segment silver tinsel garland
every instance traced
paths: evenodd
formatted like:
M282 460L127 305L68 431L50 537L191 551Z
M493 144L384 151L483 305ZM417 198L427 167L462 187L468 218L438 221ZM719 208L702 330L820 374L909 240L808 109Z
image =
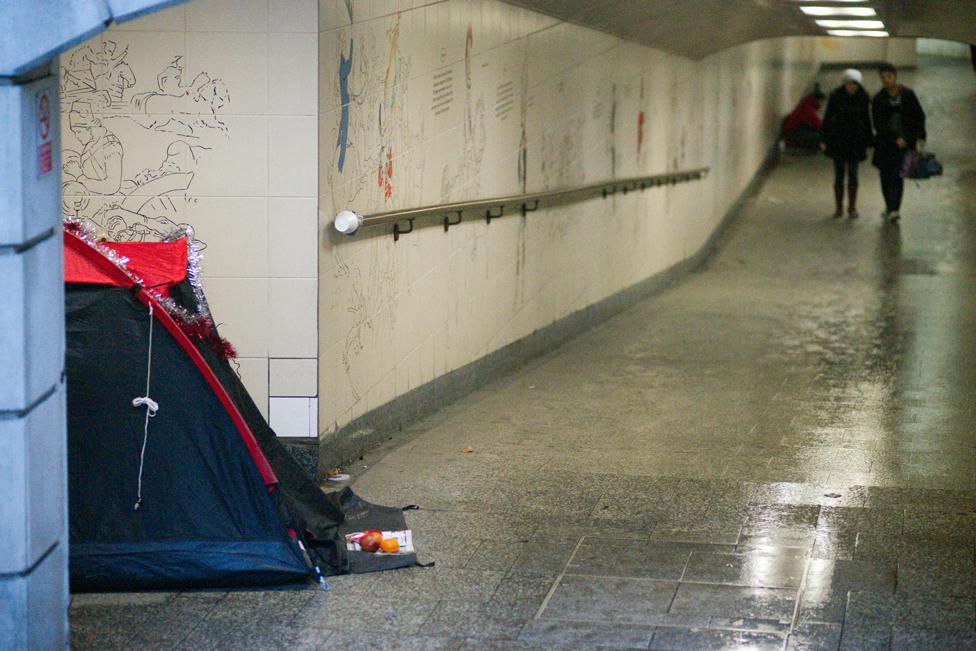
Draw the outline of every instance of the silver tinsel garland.
M129 258L120 255L113 249L98 239L97 232L90 222L68 217L63 220L64 228L74 234L82 241L107 259L130 279L152 295L155 300L180 324L199 338L204 338L205 334L213 329L213 321L204 294L201 278L202 249L195 240L192 227L187 224L181 225L163 238L163 242L172 242L186 236L188 250L187 277L191 285L197 304L197 312L193 313L178 304L162 290L158 288L148 288L143 280L128 268Z

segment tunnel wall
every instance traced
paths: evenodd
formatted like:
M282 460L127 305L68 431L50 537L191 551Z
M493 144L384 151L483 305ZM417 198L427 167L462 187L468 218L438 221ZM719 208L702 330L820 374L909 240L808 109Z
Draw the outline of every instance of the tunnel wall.
M865 38L823 37L817 39L818 58L822 65L873 64L880 62L888 62L900 68L915 67L917 63L916 38Z
M936 39L924 38L918 38L916 50L918 54L925 55L968 60L971 55L969 44L959 42Z
M351 4L326 0L320 2L319 218L323 235L319 281L319 427L324 445L369 421L399 396L410 395L474 361L489 359L509 345L687 261L702 249L763 164L775 142L781 118L808 89L818 68L815 39L780 39L750 44L695 62L494 1L451 1L395 11L395 2ZM344 238L330 232L334 213L347 208L364 213L568 186L610 178L698 167L712 168L706 180L595 200L498 220L470 219L446 232L440 227L419 228L396 243L386 230Z
M204 245L203 273L210 305L223 335L233 342L240 356L235 363L256 403L282 434L315 436L317 380L317 90L318 7L315 0L194 0L109 29L61 56L62 121L65 168L63 177L64 213L91 221L113 240L156 240L183 222L191 225Z

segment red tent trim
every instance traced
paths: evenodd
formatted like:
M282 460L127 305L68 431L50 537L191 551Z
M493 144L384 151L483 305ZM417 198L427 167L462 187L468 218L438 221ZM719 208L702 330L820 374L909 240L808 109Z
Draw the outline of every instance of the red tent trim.
M186 238L180 238L171 242L104 242L98 245L114 252L119 258L126 258L126 270L141 279L147 288L165 289L186 279L188 258ZM116 284L118 276L108 273L88 258L71 249L66 248L64 265L65 282L105 284Z
M94 247L74 234L66 230L64 234L66 268L69 257L80 258L89 263L89 272L104 280L74 281L66 278L66 282L97 282L135 289L136 296L144 305L152 307L153 316L161 323L189 357L215 394L234 424L265 483L271 490L278 484L278 480L245 420L197 348L153 294L141 287L124 271ZM186 249L185 241L180 240L184 253Z

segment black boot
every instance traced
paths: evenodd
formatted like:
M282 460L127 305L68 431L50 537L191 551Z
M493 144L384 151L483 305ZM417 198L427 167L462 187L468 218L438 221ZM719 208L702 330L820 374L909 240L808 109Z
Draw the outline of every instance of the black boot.
M842 185L834 186L835 202L835 211L833 217L836 218L841 218L843 215L843 201L844 189Z
M848 185L848 215L850 219L856 219L859 215L856 206L858 189L858 185Z

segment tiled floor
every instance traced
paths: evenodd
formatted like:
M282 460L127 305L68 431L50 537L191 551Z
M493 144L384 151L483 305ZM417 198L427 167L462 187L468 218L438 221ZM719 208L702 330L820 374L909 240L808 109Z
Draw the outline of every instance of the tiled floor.
M973 149L975 76L965 67L929 65L913 81L931 116L931 144L946 164L946 177L910 186L901 227L882 226L877 178L870 168L863 170L862 220L831 221L829 163L820 157L786 157L721 243L720 250L702 273L417 425L406 444L369 458L354 484L367 498L391 504L420 503L426 508L409 516L423 558L437 567L333 579L333 590L76 596L71 610L75 649L535 649L612 647L654 649L974 649L976 510L976 415L972 393L976 382L976 224L976 156Z

